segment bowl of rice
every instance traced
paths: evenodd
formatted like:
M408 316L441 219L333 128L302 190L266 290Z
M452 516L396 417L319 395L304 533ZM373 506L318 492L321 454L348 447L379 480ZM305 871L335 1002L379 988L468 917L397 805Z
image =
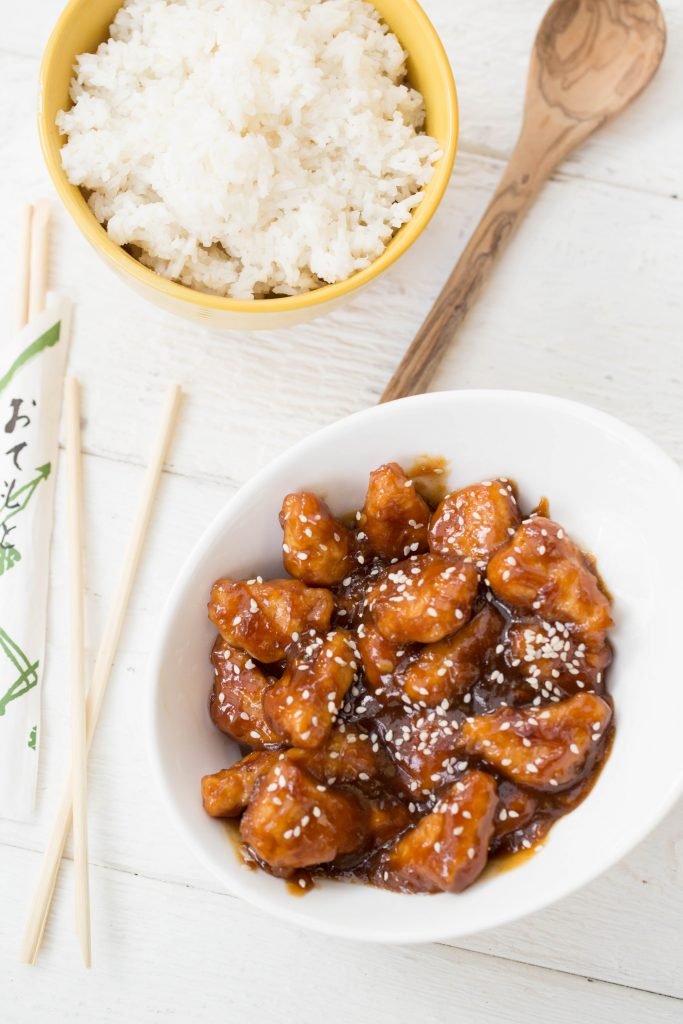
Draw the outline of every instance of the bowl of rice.
M38 120L43 153L58 194L84 235L107 262L143 295L170 311L217 327L249 329L288 326L327 312L382 273L416 240L433 215L450 180L458 133L457 99L450 64L435 30L416 0L175 0L70 0L51 35L42 63Z

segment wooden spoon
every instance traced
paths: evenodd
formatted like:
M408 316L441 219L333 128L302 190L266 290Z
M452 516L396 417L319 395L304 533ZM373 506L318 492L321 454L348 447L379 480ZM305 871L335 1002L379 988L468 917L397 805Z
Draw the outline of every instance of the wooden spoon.
M642 92L657 70L664 52L666 33L663 15L656 0L554 0L539 27L531 57L521 133L501 181L478 226L430 312L379 400L383 402L423 391L441 361L454 334L466 316L502 250L549 175L571 151Z

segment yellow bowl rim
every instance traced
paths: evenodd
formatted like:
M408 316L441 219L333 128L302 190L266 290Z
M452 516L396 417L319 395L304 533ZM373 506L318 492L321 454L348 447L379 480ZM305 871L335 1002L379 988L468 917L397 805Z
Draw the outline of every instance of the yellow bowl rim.
M440 38L431 21L417 0L408 0L412 5L435 49L447 89L448 138L425 195L398 237L398 244L386 250L367 267L357 272L347 279L296 295L265 299L235 299L199 291L166 278L145 266L113 241L92 213L84 211L59 162L54 161L51 151L49 133L52 126L47 124L42 97L47 90L53 60L60 42L63 27L72 12L84 0L70 0L63 9L52 31L42 58L39 77L38 130L41 148L48 171L60 199L88 241L98 250L124 275L131 275L142 288L151 288L174 301L187 303L225 313L282 313L300 310L337 300L373 280L405 253L426 227L436 211L448 185L454 164L459 132L459 116L456 86L448 57Z

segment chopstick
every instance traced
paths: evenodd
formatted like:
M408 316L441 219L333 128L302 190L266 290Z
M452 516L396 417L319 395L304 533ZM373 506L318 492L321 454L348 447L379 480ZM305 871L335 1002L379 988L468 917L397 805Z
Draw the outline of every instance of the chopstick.
M72 753L72 781L76 928L85 966L91 966L91 941L87 817L87 740L84 636L83 502L80 408L80 386L75 378L67 378L65 382L65 404L67 483L67 506L69 553L69 598L70 610Z
M148 465L139 504L123 562L123 568L99 648L87 701L87 746L91 745L97 724L141 554L165 457L176 420L181 394L180 386L172 385L166 395L161 424ZM20 949L20 961L35 964L41 944L54 891L60 863L70 826L72 811L72 780L68 775L53 827L44 855L39 879L29 911Z
M48 256L49 252L49 230L50 204L48 200L39 200L34 205L31 226L30 263L30 273L28 315L29 319L42 311L45 307L47 288Z
M29 302L31 271L31 242L33 207L31 203L23 203L20 209L19 265L19 276L15 327L18 332L27 324L29 316Z

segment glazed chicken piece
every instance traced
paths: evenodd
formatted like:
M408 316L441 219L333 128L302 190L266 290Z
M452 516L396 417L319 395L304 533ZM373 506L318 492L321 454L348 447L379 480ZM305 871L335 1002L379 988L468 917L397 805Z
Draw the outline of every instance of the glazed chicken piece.
M371 621L366 621L358 631L357 643L366 683L377 699L385 706L402 703L403 689L394 675L401 659L406 653L406 646L386 640Z
M426 551L428 547L428 530L430 515L430 508L416 490L414 485L397 463L390 463L382 466L370 474L370 480L360 524L367 537L373 551L384 559L403 559L414 553Z
M494 824L494 841L499 839L518 829L526 828L536 813L538 805L538 800L536 796L520 789L509 781L505 780L497 785L499 801Z
M296 763L300 763L321 781L330 784L353 784L369 794L386 789L396 778L396 769L373 724L369 730L360 723L340 722L335 726L322 746L315 750L290 750L289 755Z
M399 776L405 792L416 800L432 793L453 780L454 774L468 765L457 751L459 730L462 715L445 712L438 708L426 711L418 709L391 712L385 716L384 741L399 771Z
M506 541L519 524L520 516L512 485L504 478L472 485L447 495L438 506L431 523L429 534L430 550L440 555L454 555L471 558L479 568L485 568L491 555Z
M232 766L215 773L204 776L201 781L203 805L207 813L214 817L234 817L239 815L247 805L259 780L285 755L275 751L257 751L246 756Z
M313 637L304 652L304 656L295 660L264 694L263 708L267 719L273 728L293 745L306 749L319 747L329 735L345 696L353 682L358 669L357 650L352 634L344 630L333 630L324 637Z
M574 784L593 767L602 750L612 716L611 706L599 696L588 693L580 693L561 702L548 705L541 709L534 707L518 708L502 707L492 712L466 720L460 732L460 749L477 756L493 766L512 781L529 788L543 790L566 788Z
M470 618L478 583L478 575L474 566L461 559L426 554L412 557L389 568L379 575L368 591L368 606L377 629L387 640L397 643L434 643L462 628Z
M535 613L550 622L575 623L585 640L590 637L593 643L602 644L606 631L612 624L610 604L585 556L557 522L539 516L524 521L514 535L490 560L487 573L489 582L496 596L506 603L525 612Z
M487 653L495 646L504 626L504 618L494 609L487 605L456 634L433 644L426 645L404 673L403 686L405 693L414 701L432 707L439 705L446 706L456 698L468 690L479 678L485 665Z
M334 518L325 502L309 492L290 493L285 497L279 517L283 532L283 563L286 570L291 576L313 585L334 585L346 577L355 565L354 554L354 535Z
M384 797L369 802L369 828L373 841L373 846L382 846L393 840L411 824L411 815L404 803L390 797Z
M331 733L326 742L316 750L290 748L285 751L254 751L230 767L202 778L202 792L205 810L213 817L231 817L239 815L249 802L257 782L279 761L286 760L306 770L320 782L328 784L352 784L372 798L385 793L396 777L396 768L375 731L369 733L358 723L340 723ZM387 808L393 807L393 800L387 796ZM398 817L404 822L399 810Z
M345 577L335 589L335 617L334 624L346 628L358 628L366 617L366 598L367 590L374 580L386 568L386 563L372 556L368 556L364 564L356 566L355 570ZM359 552L355 558L364 557Z
M608 642L594 642L591 636L586 643L580 636L576 636L574 627L560 622L551 623L535 619L515 623L510 626L507 635L508 646L507 659L509 665L515 667L518 673L556 693L572 694L580 690L601 690L603 676L611 661L612 653Z
M369 843L370 831L367 808L349 792L332 789L322 784L304 769L286 759L275 765L259 782L240 823L241 837L251 850L277 874L285 876L296 869L329 862L341 855L361 849Z
M412 892L461 892L475 880L486 865L489 844L493 831L493 821L498 801L494 779L484 772L470 771L447 789L432 812L423 817L414 828L406 833L381 861L378 874L379 885L389 883L390 887Z
M273 681L256 665L248 654L231 646L220 636L214 645L211 656L214 672L214 683L209 702L209 710L212 721L223 732L229 735L238 742L258 749L283 742L282 738L265 719L263 708L263 696Z
M214 584L208 609L209 617L226 641L265 664L281 660L294 635L310 630L325 632L329 629L334 606L333 596L328 590L308 588L303 582L288 579L264 581L257 580L237 581L225 577Z

